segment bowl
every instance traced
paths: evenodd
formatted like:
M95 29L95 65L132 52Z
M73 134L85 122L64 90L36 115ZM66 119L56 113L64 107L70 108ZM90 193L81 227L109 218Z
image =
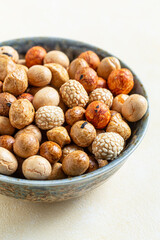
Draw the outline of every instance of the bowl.
M147 128L149 117L149 108L144 117L139 121L131 125L132 130L132 134L123 152L114 160L104 167L97 170L93 172L82 175L77 177L60 180L51 180L43 181L20 179L8 176L0 175L0 194L1 194L19 199L23 199L36 202L47 202L60 201L78 197L88 192L102 184L118 170L125 162L129 156L136 148L140 143L145 134ZM47 51L55 49L60 50L67 54L71 61L78 56L82 52L87 50L91 50L97 53L101 59L107 56L113 56L113 55L101 49L91 45L77 41L66 39L50 37L34 37L30 38L24 38L6 41L0 43L0 46L7 45L14 47L20 54L22 58L30 47L37 45L44 47ZM146 92L142 83L133 71L124 63L120 59L121 66L130 69L134 75L134 79L135 83L134 88L131 93L137 93L142 95L148 100Z

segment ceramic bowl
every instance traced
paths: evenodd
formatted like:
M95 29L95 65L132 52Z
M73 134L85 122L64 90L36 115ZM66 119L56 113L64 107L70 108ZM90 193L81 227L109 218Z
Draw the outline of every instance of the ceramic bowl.
M149 109L145 116L139 121L133 124L132 125L132 135L128 141L124 151L120 154L118 158L113 161L106 166L93 172L85 174L81 176L66 179L62 180L54 180L40 181L21 179L16 178L8 176L0 175L0 194L1 194L19 199L23 199L36 202L47 202L60 201L78 197L88 192L102 184L120 168L124 163L130 154L134 151L141 141L145 134L148 122L149 116ZM28 49L35 45L43 46L47 51L55 49L60 50L66 53L71 61L75 58L82 52L88 50L92 50L98 54L100 58L113 55L103 50L89 44L84 43L67 39L58 38L50 37L33 37L29 38L24 38L1 42L0 46L7 45L14 47L23 57ZM148 99L146 92L142 83L133 71L124 63L120 61L122 67L128 68L133 72L135 84L132 93L137 93L142 95Z

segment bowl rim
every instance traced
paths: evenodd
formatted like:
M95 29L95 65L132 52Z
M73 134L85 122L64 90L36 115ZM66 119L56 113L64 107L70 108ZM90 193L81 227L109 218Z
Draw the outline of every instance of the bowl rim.
M131 68L127 66L124 62L120 60L121 63L125 65L125 67L131 70L133 74L141 85L145 93L145 97L147 100L148 104L148 108L146 113L144 117L145 119L142 126L142 131L140 136L138 136L138 141L134 144L132 144L120 154L120 156L111 162L107 165L92 172L88 173L78 176L64 179L54 180L32 180L16 178L11 176L8 176L0 174L0 181L5 183L17 185L23 185L31 187L54 187L64 185L68 185L79 182L83 182L87 180L91 180L90 181L99 175L102 175L107 173L111 171L116 167L119 165L123 164L125 161L139 145L141 142L147 130L149 123L149 100L144 85ZM90 48L97 49L105 53L108 55L114 56L114 55L107 51L93 45L80 41L64 38L48 36L44 37L39 36L41 37L26 37L13 39L0 42L0 46L12 44L17 41L20 41L25 40L23 41L32 40L39 40L44 41L48 40L67 41L72 42L70 43L81 45Z

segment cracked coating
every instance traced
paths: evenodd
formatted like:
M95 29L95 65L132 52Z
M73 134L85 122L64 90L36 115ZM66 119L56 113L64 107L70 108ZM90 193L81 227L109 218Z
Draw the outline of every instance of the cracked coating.
M32 123L34 119L35 111L33 106L29 100L25 99L19 99L15 101L14 101L11 106L10 108L9 115L10 121L13 127L18 128L16 129L21 129L28 125Z
M2 147L0 147L0 174L11 175L17 170L18 164L17 160L13 154L11 152L6 149Z
M110 121L107 126L106 131L107 132L115 132L121 135L124 139L125 140L127 140L131 135L131 130L128 124L124 121L123 120L120 114L118 113L114 113L116 114L112 115Z
M27 179L38 180L43 180L48 179L51 173L51 165L48 160L38 155L35 155L28 158L23 162L22 167L22 171L24 175Z

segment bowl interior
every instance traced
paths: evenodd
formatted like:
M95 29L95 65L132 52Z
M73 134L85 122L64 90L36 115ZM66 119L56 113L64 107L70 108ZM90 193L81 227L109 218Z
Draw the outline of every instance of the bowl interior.
M114 160L106 166L93 172L85 174L81 176L67 179L59 180L38 181L32 180L21 179L0 175L0 180L6 182L11 182L15 184L34 185L39 185L43 186L48 185L58 185L69 184L73 182L81 180L82 181L88 178L93 178L99 174L104 174L109 171L115 167L127 158L135 149L141 141L145 133L148 124L149 116L149 107L147 112L143 118L139 121L135 123L131 124L132 134L130 138L127 142L126 146L123 152L119 156L118 158ZM88 44L72 40L66 39L57 38L49 37L34 37L32 38L26 38L18 39L2 42L1 41L0 46L9 45L15 48L19 53L21 58L23 58L28 49L33 46L38 45L44 47L48 51L56 49L62 51L67 54L71 62L75 58L82 52L87 50L91 50L97 53L101 59L107 56L113 56L113 55L101 49ZM119 59L122 67L130 69L133 74L135 84L133 89L131 93L137 93L143 95L148 101L148 97L142 83L141 82L133 71L124 63Z

